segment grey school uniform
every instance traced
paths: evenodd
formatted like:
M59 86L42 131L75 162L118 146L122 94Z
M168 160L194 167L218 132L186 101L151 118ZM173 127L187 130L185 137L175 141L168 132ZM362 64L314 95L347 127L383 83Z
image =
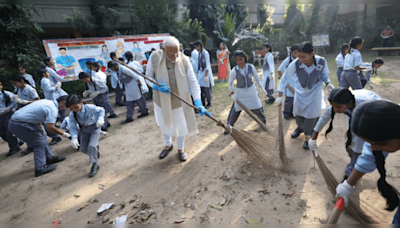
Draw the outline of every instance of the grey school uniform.
M349 88L350 86L354 90L363 88L361 82L360 76L359 75L355 69L356 66L360 66L363 64L361 55L359 51L355 49L352 49L351 53L348 53L345 58L344 63L343 71L340 77L340 87Z
M352 141L350 147L353 152L352 154L348 153L351 158L350 163L346 166L345 173L346 177L350 175L358 158L361 154L365 141L360 138L352 132ZM374 92L367 90L361 89L359 90L353 90L352 93L355 97L355 101L356 108L360 104L365 101L378 100L382 98ZM333 107L329 107L324 114L319 120L314 129L315 132L321 132L322 128L331 120L332 108ZM347 116L348 128L350 124L350 118L352 114L352 110L348 109L343 113Z
M58 104L56 100L52 100L42 99L25 106L15 112L11 118L8 125L10 131L19 138L26 142L29 148L33 148L35 169L39 169L45 165L47 159L52 159L54 155L53 154L47 142L47 138L39 124L44 122L44 124L49 123L55 124L57 119L58 111Z
M236 93L236 99L239 101L254 113L262 122L266 123L266 119L264 115L261 102L258 96L258 93L256 89L252 79L254 78L259 88L263 89L255 67L251 64L246 63L244 69L240 69L238 65L231 72L230 77L228 82L230 91L233 92L233 83L235 79L237 80ZM230 126L234 126L242 110L242 108L234 101L227 121Z
M77 138L80 132L80 145L79 150L85 154L89 155L91 164L97 162L99 154L99 149L98 144L100 133L100 128L97 128L96 125L98 119L106 116L104 108L89 104L87 105L84 104L79 112L70 112L69 118L70 120L70 132L72 138ZM79 126L79 129L76 127Z
M109 106L108 103L110 103L108 95L109 91L108 87L105 82L97 78L93 77L92 76L91 81L92 82L87 83L90 92L94 92L95 91L99 92L99 93L93 100L94 105L98 106L103 107L106 113L111 112L108 110ZM104 118L105 122L104 127L106 127L107 129L108 121L107 116L106 114Z
M339 84L340 82L341 74L343 71L344 62L345 58L345 54L341 53L339 53L335 59L335 60L337 64L337 69L336 73L338 80Z
M0 135L3 139L7 141L10 149L16 149L19 147L17 138L10 131L8 127L8 123L10 119L13 114L13 111L11 111L0 115ZM4 90L4 95L1 91L0 94L0 108L6 108L13 109L18 105L11 98L15 95L12 93ZM10 100L8 103L6 103L5 94L9 96Z
M57 83L58 82L62 82L64 79L64 77L58 75L56 71L48 66L47 65L45 69L49 72L50 76L49 76L48 80L50 80L50 83L46 82L46 85L41 84L41 86L44 92L45 98L45 99L54 100L61 96L68 95L62 88L59 88L52 90L51 87L54 87ZM59 111L58 118L57 116L57 121L58 121L62 122L64 119L66 115L66 109ZM46 86L46 89L42 87ZM48 88L50 88L51 89L49 91ZM40 82L43 83L43 81Z

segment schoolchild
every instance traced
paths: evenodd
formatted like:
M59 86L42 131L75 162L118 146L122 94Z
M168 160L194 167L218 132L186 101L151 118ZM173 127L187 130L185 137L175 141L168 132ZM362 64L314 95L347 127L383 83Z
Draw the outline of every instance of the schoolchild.
M266 54L263 61L263 71L262 84L268 94L268 100L264 101L268 104L272 104L275 100L275 96L274 98L273 93L275 86L275 73L274 58L272 54L273 48L271 44L267 42L263 44L263 49L266 53Z
M340 80L340 87L349 88L350 86L354 90L363 88L361 82L360 76L359 76L357 71L365 69L366 68L359 67L362 65L363 61L362 62L362 57L359 50L363 47L363 44L364 40L360 37L354 37L350 42L349 46L350 46L348 53L347 53L344 61L343 72L341 73Z

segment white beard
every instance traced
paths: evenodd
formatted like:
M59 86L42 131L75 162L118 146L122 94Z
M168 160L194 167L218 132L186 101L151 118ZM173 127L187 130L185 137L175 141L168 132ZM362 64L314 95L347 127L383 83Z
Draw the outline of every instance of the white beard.
M176 63L179 57L179 56L174 60L169 59L166 55L164 52L164 54L167 60L171 63Z

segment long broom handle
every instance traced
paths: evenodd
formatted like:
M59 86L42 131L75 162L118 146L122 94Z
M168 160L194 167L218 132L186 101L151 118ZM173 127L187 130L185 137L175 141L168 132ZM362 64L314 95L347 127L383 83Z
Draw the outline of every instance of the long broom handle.
M326 224L336 224L339 218L339 217L345 206L345 202L343 198L338 198L334 207L330 215L327 220Z
M161 85L152 79L146 76L134 69L129 66L125 63L121 61L117 60L119 59L113 59L118 63L119 63L132 70L136 73L140 75L146 79L160 87L161 87ZM188 102L175 93L170 90L167 91L169 92L177 98L186 104L198 111L202 111L201 110L192 104ZM221 121L211 116L205 115L217 123ZM228 129L224 126L221 127L223 127L226 129Z

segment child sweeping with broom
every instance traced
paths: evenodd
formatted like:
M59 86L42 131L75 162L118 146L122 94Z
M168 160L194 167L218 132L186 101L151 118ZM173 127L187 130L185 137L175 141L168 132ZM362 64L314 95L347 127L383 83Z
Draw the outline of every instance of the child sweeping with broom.
M317 144L316 144L319 133L326 124L330 121L330 124L324 136L328 139L327 135L332 131L333 127L333 121L336 113L343 113L347 115L348 127L346 135L347 135L347 140L345 144L345 147L351 159L350 163L346 166L344 180L346 180L352 171L357 160L360 155L365 141L360 138L353 133L351 128L352 114L354 108L360 104L365 101L381 99L379 95L371 91L362 89L363 90L353 90L351 93L348 89L341 87L333 89L330 94L328 99L332 106L328 108L324 114L319 120L314 128L314 132L312 137L309 141L309 147L314 151L318 151Z
M261 102L258 96L258 93L254 84L252 78L254 78L256 82L258 87L263 90L264 94L267 95L267 93L263 87L261 83L254 65L247 63L248 57L243 51L239 50L234 53L234 58L237 66L232 69L228 83L230 92L229 96L235 101L232 106L227 121L228 125L233 126L237 120L242 110L242 108L237 104L236 100L238 100L242 103L256 115L264 123L266 123L266 119L264 115ZM237 80L236 93L234 92L233 85L235 79ZM229 133L225 130L224 133L226 135Z
M385 159L389 154L400 150L400 133L398 130L400 127L400 106L387 100L366 101L357 106L353 112L353 120L351 124L351 128L356 135L366 141L363 147L362 155L358 159L354 169L347 180L337 186L336 191L336 197L345 199L346 206L357 182L364 175L378 169L380 176L377 184L380 193L387 200L387 206L386 210L391 211L398 208L393 220L392 224L400 224L400 219L399 200L397 191L390 185L386 181Z
M294 60L289 66L285 72L284 76L281 79L277 90L278 94L277 104L280 105L283 103L283 92L291 78L295 77L295 91L293 112L296 117L297 129L292 133L291 138L297 138L303 131L306 136L306 139L303 145L303 149L309 149L308 142L308 138L311 138L315 126L321 114L322 96L323 81L326 84L328 89L331 90L335 87L330 83L329 74L329 69L326 60L322 57L315 55L313 45L309 42L304 42L300 44L299 51L299 59Z

